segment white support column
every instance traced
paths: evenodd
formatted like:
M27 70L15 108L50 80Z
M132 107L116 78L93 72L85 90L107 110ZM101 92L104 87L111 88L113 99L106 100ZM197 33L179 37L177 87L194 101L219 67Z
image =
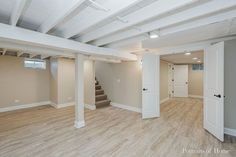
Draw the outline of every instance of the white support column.
M85 126L84 115L84 56L79 54L76 54L75 65L75 126L76 128L80 128Z

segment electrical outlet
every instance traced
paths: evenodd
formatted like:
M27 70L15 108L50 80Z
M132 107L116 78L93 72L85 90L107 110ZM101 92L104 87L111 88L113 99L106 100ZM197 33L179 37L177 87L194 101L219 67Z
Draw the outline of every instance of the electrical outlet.
M121 80L119 79L117 79L117 81L119 84Z
M15 103L19 103L20 101L21 100L16 100L18 99L14 100Z

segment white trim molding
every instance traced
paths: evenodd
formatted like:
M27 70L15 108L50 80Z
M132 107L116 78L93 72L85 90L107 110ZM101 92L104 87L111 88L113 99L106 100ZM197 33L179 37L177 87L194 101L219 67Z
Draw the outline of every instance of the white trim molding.
M96 110L96 105L94 104L85 104L85 108L88 109L92 110Z
M57 104L52 102L51 105L52 106L57 109L71 106L75 106L74 105L75 102L64 103L62 104Z
M8 107L0 108L0 113L3 112L12 111L16 110L29 108L41 106L48 105L52 104L51 103L50 101L45 101L41 102L38 102L29 104L25 104L21 105L13 106Z
M171 98L168 97L163 99L160 101L160 105L161 104L169 100Z
M111 102L111 105L115 107L127 110L136 112L141 113L141 108L135 107L130 106L116 103L115 102Z
M189 97L194 98L204 99L203 98L203 96L197 95L189 95Z
M75 104L74 100L73 102L71 102L60 104L56 104L52 102L51 101L51 106L52 106L57 109L67 107L76 105ZM86 109L95 110L96 108L95 104L84 104L84 106Z
M74 126L76 128L81 128L85 126L85 121L75 121Z
M224 133L228 135L235 136L236 138L236 129L226 128L224 128Z

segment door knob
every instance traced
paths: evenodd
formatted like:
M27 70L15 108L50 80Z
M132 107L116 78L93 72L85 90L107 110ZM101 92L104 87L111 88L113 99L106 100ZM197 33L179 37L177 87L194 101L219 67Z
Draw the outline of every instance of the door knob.
M221 95L219 93L218 95L214 94L215 97L221 98Z
M143 91L147 91L148 89L147 88L143 88Z

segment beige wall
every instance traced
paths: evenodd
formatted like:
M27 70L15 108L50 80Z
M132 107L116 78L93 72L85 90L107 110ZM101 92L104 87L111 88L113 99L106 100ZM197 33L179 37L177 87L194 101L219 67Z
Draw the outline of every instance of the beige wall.
M50 101L50 81L49 62L47 62L47 66L46 70L35 69L29 68L24 68L24 58L7 56L0 56L0 107L7 107L19 105L24 104L28 104L46 101Z
M188 84L189 82L188 91L189 95L202 96L203 96L203 77L204 71L202 70L197 70L193 71L192 69L192 65L187 66L189 67L189 72L188 76L189 74L188 78L189 80Z
M56 104L62 104L67 103L74 102L75 92L75 63L73 59L67 59L63 58L55 59L50 59L51 62L47 61L47 66L46 70L27 68L24 67L24 58L7 56L0 56L0 108L7 107L36 103L47 101L51 101ZM94 61L85 61L84 65L85 69L85 103L90 104L94 104L95 102L94 63Z
M225 127L227 128L236 129L236 113L235 115L236 109L236 82L235 84L236 76L235 60L236 58L236 40L232 40L230 41L226 41L225 44L225 73L224 82L225 80L224 88L225 96L226 96L224 100L225 102L224 107L225 105L225 114L224 112L225 120Z
M87 104L94 105L95 103L95 72L94 61L90 60L86 60L84 63L84 72L85 70L84 79L84 84L85 82L84 86L85 94L84 92L85 96L85 103Z
M62 104L74 101L75 97L75 88L74 90L75 82L75 65L74 60L70 59L60 58L58 60L58 104Z
M113 86L112 101L116 103L123 104L135 107L141 108L142 102L142 70L139 63L137 62L124 62L120 64L112 64Z
M161 60L160 63L160 101L161 101L169 97L168 90L168 63Z
M75 101L75 60L73 59L59 58L57 59L51 59L51 100L56 104L61 104L70 103ZM90 60L86 60L84 63L84 72L85 70L84 78L85 82L84 86L85 92L84 94L85 98L85 103L88 104L95 104L95 95L94 68L94 62Z
M141 92L142 94L141 69L140 64L137 62L123 62L118 64L114 64L102 62L97 61L95 64L96 77L100 83L111 101L116 103L123 104L129 106L141 108L141 96L142 98Z
M58 88L58 64L57 59L53 58L51 58L50 61L50 75L51 73L50 78L50 98L51 102L56 103L54 104L58 104L58 92L57 94Z

